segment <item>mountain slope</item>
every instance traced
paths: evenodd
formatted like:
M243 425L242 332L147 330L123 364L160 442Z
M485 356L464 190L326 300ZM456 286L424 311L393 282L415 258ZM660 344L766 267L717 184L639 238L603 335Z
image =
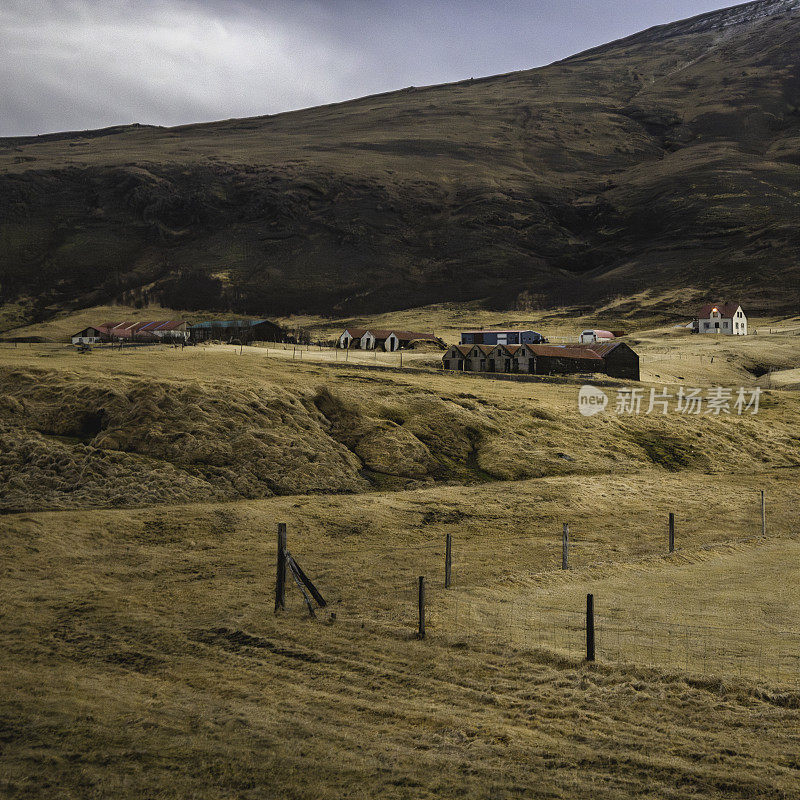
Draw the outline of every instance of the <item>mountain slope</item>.
M484 299L499 305L582 301L628 291L685 289L684 296L734 292L755 307L788 308L797 305L800 196L800 2L795 0L757 2L644 32L544 68L441 86L415 88L287 114L167 129L137 126L36 138L0 140L0 301L35 298L34 314L45 315L50 308L119 299L161 302L176 308L222 308L257 313L376 311L444 300Z

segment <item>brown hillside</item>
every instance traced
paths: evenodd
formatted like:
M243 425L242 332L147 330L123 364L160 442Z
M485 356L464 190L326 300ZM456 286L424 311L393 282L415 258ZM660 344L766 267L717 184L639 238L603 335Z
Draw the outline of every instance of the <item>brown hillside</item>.
M610 295L678 286L746 300L754 310L797 308L800 159L800 5L793 0L766 0L652 30L540 69L446 85L405 90L293 113L167 129L137 126L0 141L0 302L21 301L28 317L45 317L52 308L118 300L263 313L379 311L441 301L488 300L490 304L529 306L566 299L589 303Z

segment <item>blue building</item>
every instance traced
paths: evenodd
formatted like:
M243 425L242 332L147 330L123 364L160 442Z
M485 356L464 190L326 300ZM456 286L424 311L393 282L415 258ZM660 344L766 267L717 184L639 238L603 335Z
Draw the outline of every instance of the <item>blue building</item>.
M467 331L461 332L461 345L481 344L492 345L502 344L513 345L546 343L546 339L540 333L530 330L483 330L479 331Z

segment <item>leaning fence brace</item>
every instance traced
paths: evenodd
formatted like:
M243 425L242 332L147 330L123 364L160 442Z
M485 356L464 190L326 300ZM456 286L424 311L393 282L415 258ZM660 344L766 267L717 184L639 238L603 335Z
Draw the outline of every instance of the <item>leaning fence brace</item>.
M286 548L287 542L286 527L285 523L278 523L277 546L277 567L275 597L275 610L276 614L280 610L285 610L285 596L286 574Z

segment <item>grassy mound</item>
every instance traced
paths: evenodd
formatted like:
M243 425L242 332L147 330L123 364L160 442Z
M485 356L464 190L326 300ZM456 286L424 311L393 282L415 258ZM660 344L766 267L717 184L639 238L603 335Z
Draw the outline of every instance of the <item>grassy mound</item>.
M576 412L576 385L500 383L439 374L326 368L314 364L223 353L185 353L169 350L128 354L97 352L86 358L69 351L45 352L47 368L31 368L29 351L5 351L6 367L0 366L1 511L256 498L289 494L361 492L375 488L407 489L439 482L462 484L551 476L621 474L644 469L722 471L735 463L738 470L795 465L800 424L795 395L777 392L764 397L759 416L605 415L585 419Z

